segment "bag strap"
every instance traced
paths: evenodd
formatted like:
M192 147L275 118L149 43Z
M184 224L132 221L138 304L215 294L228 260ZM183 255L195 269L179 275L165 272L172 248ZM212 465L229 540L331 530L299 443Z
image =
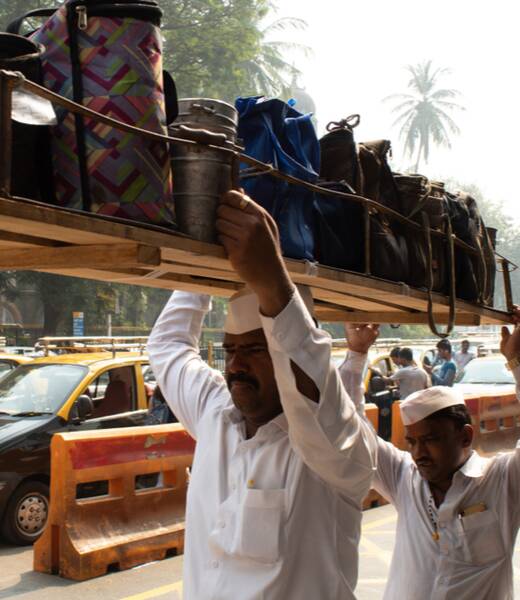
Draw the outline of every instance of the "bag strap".
M491 289L489 279L490 279L490 275L483 245L480 238L481 236L477 234L475 241L476 249L479 253L478 262L478 268L480 272L482 284L479 295L479 301L485 304L488 297L487 290ZM477 212L478 220L477 225L479 233L485 238L487 238L482 219ZM458 192L458 197L467 203L471 196L464 192Z
M70 58L72 71L73 97L74 102L83 105L84 96L82 71L78 37L77 18L70 5L66 7L67 15L67 26L69 37ZM77 112L74 116L78 164L79 168L82 203L82 210L89 212L92 207L87 160L86 131L84 117Z
M9 23L6 28L7 33L15 34L19 34L23 24L26 19L36 17L49 17L53 15L59 8L43 8L41 9L35 9L27 12L21 16Z
M448 240L449 274L449 314L447 327L445 332L440 332L435 321L433 310L433 257L431 237L428 214L423 211L422 215L424 230L427 243L427 268L428 290L428 320L431 331L440 338L447 338L453 330L455 323L455 308L456 298L455 275L454 243L450 219L446 218L446 233Z
M486 268L486 284L483 301L484 303L493 306L493 293L494 283L493 278L495 274L495 270L494 266L495 262L495 251L488 231L481 217L482 240L483 239L482 249L483 257Z
M421 196L414 209L406 216L409 218L411 218L419 212L424 206L428 200L432 191L432 186L429 180L426 180L426 192Z

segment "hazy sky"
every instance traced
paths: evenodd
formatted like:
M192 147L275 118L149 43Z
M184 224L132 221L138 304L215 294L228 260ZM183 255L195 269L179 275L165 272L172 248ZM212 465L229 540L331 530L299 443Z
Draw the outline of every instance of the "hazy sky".
M294 57L294 62L303 72L302 84L316 101L320 135L328 121L337 120L352 113L361 113L361 123L356 132L356 141L383 138L392 139L396 167L408 165L411 161L401 161L402 147L397 130L392 128L393 117L388 106L380 101L388 94L406 92L407 74L402 67L432 58L434 65L451 69L453 73L442 80L443 87L456 88L462 93L459 101L467 110L453 115L461 130L461 135L452 139L452 150L433 150L430 162L421 166L421 172L434 179L452 177L479 185L490 199L502 201L508 213L520 223L519 196L520 101L519 84L520 36L518 31L519 4L511 0L484 1L480 0L438 0L431 2L404 0L383 1L375 0L322 0L318 2L278 0L278 15L305 18L309 26L305 33L293 32L282 34L285 39L305 43L314 49L311 58Z

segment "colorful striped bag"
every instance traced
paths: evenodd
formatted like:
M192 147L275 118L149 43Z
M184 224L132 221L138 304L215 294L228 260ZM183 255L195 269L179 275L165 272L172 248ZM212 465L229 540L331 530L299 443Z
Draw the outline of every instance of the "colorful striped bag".
M106 0L69 0L53 13L43 26L30 36L33 41L46 47L43 56L44 85L49 89L103 114L153 132L166 133L167 124L163 84L162 55L162 40L159 27L162 13L154 0L120 0L111 3ZM55 196L57 205L157 224L172 224L172 198L168 144L137 137L58 108L58 125L52 129L52 144ZM13 28L19 28L25 14ZM31 11L33 15L44 11Z

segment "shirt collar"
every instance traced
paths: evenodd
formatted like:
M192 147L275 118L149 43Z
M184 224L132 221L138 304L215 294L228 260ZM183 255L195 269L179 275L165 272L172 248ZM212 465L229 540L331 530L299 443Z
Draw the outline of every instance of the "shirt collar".
M474 450L473 450L469 458L459 470L458 472L465 476L471 478L478 478L483 476L485 471L485 467L489 459L482 457Z
M232 402L232 401L222 409L222 415L225 420L230 423L237 424L244 420L242 415ZM258 429L258 432L274 426L285 432L288 432L288 425L287 418L283 412L276 417Z

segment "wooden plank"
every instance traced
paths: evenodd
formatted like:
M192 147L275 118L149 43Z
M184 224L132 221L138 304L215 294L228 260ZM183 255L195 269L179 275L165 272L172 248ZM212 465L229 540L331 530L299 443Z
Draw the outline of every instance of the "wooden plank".
M395 313L401 311L405 314L413 310L399 306L394 303L379 302L369 299L362 298L356 295L327 290L313 285L311 287L313 298L320 300L327 303L359 310L364 311L373 311L391 312Z
M3 250L0 256L0 270L35 270L48 268L57 269L70 269L74 268L80 271L87 265L100 268L114 265L133 266L145 265L154 266L160 265L160 249L142 245L133 244L131 245L103 245L81 246L69 246L58 248L40 248L36 251L32 249L19 249Z
M32 268L81 277L171 289L187 289L228 296L242 286L225 256L222 247L193 240L164 228L128 222L119 222L109 218L66 210L32 201L0 197L0 247L2 251L2 269L10 261L9 268ZM336 309L383 315L385 319L398 318L401 323L424 319L427 308L427 294L402 283L396 283L302 261L285 259L294 282L310 285L316 298L329 303ZM136 260L133 264L128 254L123 261L121 254L110 262L105 256L95 255L85 247L87 261L82 262L76 254L76 262L53 260L61 253L41 255L41 249L63 249L68 245L90 247L94 246L121 247L151 246L153 252L160 248L162 262ZM458 320L478 321L485 323L510 323L510 316L504 312L465 302L457 301ZM447 313L449 302L446 296L434 293L434 310L440 323ZM16 251L17 247L37 247L39 258L22 257L6 253ZM45 256L53 262L45 263ZM462 315L476 315L471 318Z
M329 307L322 307L318 305L316 308L316 315L319 320L329 322L377 323L384 324L428 324L427 313L406 313L402 312L394 313L380 311L376 312L350 311ZM480 324L480 317L476 315L462 313L458 313L456 319L456 325L472 325L476 326ZM447 324L448 318L446 313L435 314L435 321L440 324Z
M138 269L129 269L114 271L90 269L58 269L46 268L37 270L54 274L83 278L113 283L120 283L171 290L181 290L198 293L209 294L222 297L230 297L241 288L243 284L216 280L205 278L167 273L155 278L144 278L142 272Z
M225 267L229 265L221 246L197 241L178 234L165 228L141 224L122 223L99 215L74 212L34 201L0 197L0 229L7 232L41 237L43 230L47 239L74 244L91 245L95 244L126 243L134 242L164 248L163 257L168 260L177 260L181 258L189 264L197 264L203 266Z
M46 247L54 247L63 246L63 243L47 239L47 238L31 236L22 234L5 232L0 230L0 247L10 248L19 247L37 247L41 246Z

